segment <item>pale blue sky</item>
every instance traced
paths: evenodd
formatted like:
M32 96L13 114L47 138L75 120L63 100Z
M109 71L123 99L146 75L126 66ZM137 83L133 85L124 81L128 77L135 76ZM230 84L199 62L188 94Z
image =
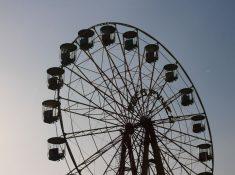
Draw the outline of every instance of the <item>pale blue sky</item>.
M55 163L47 160L47 147L46 140L55 129L43 124L41 114L41 103L43 99L47 98L51 95L46 88L46 68L59 64L59 45L64 42L71 41L76 37L78 30L106 21L116 21L130 24L141 28L161 41L177 57L193 81L202 99L208 115L214 143L215 159L215 174L233 174L233 167L235 163L235 141L234 132L235 118L234 114L235 104L235 77L235 2L231 0L176 0L115 0L39 0L0 0L0 84L0 96L1 100L0 115L0 174L6 174L10 175L21 174L49 175L54 174L62 175L66 171L65 162Z

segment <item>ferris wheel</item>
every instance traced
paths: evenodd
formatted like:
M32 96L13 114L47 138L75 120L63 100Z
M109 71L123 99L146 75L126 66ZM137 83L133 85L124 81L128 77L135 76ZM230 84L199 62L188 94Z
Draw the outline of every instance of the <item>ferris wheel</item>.
M52 161L66 160L68 167L67 175L176 175L213 175L214 162L213 145L207 116L200 98L192 82L181 65L171 52L155 38L142 30L131 25L113 22L108 22L95 25L89 28L80 30L73 42L60 45L60 66L47 69L48 81L48 89L55 92L55 96L42 102L44 123L56 126L56 134L48 140L48 158Z

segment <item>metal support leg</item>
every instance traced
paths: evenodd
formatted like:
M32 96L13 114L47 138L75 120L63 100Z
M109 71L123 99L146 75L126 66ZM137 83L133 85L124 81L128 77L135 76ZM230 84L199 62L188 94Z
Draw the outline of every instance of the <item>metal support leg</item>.
M161 157L160 153L160 149L157 142L156 135L154 129L152 122L150 125L149 123L149 127L145 129L148 129L150 136L150 140L153 152L155 163L156 168L157 172L157 175L165 175L164 168Z
M131 135L127 132L126 131L123 135L122 145L121 152L121 157L120 164L117 175L124 175L125 169L126 153L126 148L128 151L128 153L130 161L132 175L137 175L137 169L135 163L135 161L132 148L131 141Z
M149 133L147 129L145 133L144 148L143 157L142 166L142 170L141 175L146 175L148 174L149 164L149 144L150 140L149 137Z
M125 140L123 136L123 138L122 142L121 155L120 164L117 175L124 175L125 167L126 152Z
M132 175L137 175L137 171L134 158L133 152L131 144L131 137L132 136L128 135L127 134L126 145L128 149L128 151L131 167Z

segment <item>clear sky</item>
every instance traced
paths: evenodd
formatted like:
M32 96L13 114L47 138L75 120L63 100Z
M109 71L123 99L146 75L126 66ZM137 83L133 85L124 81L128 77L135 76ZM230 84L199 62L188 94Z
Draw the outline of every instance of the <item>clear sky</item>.
M54 174L62 175L67 170L64 162L50 162L47 158L47 139L53 133L54 128L42 123L41 102L51 96L46 86L46 69L59 64L59 44L72 41L76 36L78 30L106 21L116 21L130 24L138 27L160 40L177 57L193 81L202 99L208 115L212 133L215 155L215 174L233 174L235 162L235 126L235 118L234 114L235 104L235 68L235 0L229 0L142 0L42 0L0 0L0 119L0 174L14 175L19 174L49 175Z

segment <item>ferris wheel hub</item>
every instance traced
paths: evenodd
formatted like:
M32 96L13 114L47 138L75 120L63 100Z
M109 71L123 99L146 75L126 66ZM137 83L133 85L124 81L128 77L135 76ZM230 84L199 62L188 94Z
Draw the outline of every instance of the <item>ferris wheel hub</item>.
M153 124L153 120L152 122L151 119L147 117L141 117L140 121L140 125L145 128L149 128L149 126Z
M134 125L131 123L127 123L125 126L125 132L128 134L132 135L134 132Z

